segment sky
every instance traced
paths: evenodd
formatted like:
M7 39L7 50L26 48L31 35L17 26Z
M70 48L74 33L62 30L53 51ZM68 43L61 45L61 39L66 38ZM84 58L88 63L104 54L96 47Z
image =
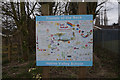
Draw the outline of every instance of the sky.
M117 0L108 0L106 3L106 9L109 9L107 12L108 21L108 25L112 25L114 23L118 23L118 4ZM106 0L98 0L99 2L100 3L101 2ZM102 5L105 6L105 4ZM51 0L51 1L52 1L53 0ZM94 1L96 0L93 0ZM103 7L103 9L104 9L104 8ZM92 0L91 0L91 1L92 1ZM119 1L120 1L120 0L119 0Z
M113 0L115 1L111 0L113 1L109 0L108 2L106 2L107 15L108 19L108 25L112 25L114 23L118 23L118 4L117 0ZM106 4L102 5L105 6L105 5ZM103 9L104 9L104 8L103 7Z

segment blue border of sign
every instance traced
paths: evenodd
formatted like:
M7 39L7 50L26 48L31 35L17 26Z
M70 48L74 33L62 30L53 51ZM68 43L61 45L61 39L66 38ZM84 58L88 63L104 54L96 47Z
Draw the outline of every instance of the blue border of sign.
M92 66L93 64L93 62L91 61L37 61L36 64L38 66Z
M36 16L36 21L58 21L71 20L93 20L93 15L61 15L59 16Z

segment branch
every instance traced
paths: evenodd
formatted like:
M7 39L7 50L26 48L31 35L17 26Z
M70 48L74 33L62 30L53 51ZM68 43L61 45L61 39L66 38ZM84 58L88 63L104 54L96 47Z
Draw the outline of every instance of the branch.
M59 4L58 2L56 6L55 7L53 15L54 13L54 16L57 10L57 8Z
M4 15L11 16L14 20L18 21L17 17L14 16L13 12L9 11L3 7L2 6L2 10L6 13L1 13Z
M97 7L103 4L109 0L105 0L107 1L104 1L97 5Z
M1 9L6 13L1 13L4 15L12 16L11 12L10 12L4 8Z
M68 1L65 7L65 14L68 13L67 7L68 5Z
M37 3L38 2L36 2L32 9L30 14L27 16L30 16L33 12Z
M96 16L100 10L103 6L101 6L95 13Z
M9 2L11 3L11 7L13 12L14 17L13 17L16 24L17 26L18 24L18 18L16 13L17 13L14 6L13 2Z
M17 14L15 13L17 13L14 6L13 2L11 2L11 6L13 13L14 17L17 19Z
M17 2L17 8L18 12L17 10L18 16L19 21L20 19L20 13L19 6L19 2Z

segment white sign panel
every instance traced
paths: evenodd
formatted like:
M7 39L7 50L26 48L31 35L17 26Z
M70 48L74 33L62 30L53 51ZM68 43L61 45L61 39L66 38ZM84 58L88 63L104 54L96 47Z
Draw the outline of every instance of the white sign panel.
M92 66L93 48L93 16L91 15L70 15L68 16L37 16L36 19L36 65L39 66Z

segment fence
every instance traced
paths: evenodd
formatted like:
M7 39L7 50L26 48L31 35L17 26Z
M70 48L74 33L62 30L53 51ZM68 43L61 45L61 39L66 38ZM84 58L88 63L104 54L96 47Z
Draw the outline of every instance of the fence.
M18 50L17 51L18 47L17 44L10 45L10 44L6 46L3 46L2 49L2 53L4 54L8 54L8 58L9 62L11 60L10 57L11 59L11 54L17 54Z
M119 33L119 29L102 29L100 30L94 30L94 45L98 45L113 52L118 53L119 53L119 46L120 38Z

